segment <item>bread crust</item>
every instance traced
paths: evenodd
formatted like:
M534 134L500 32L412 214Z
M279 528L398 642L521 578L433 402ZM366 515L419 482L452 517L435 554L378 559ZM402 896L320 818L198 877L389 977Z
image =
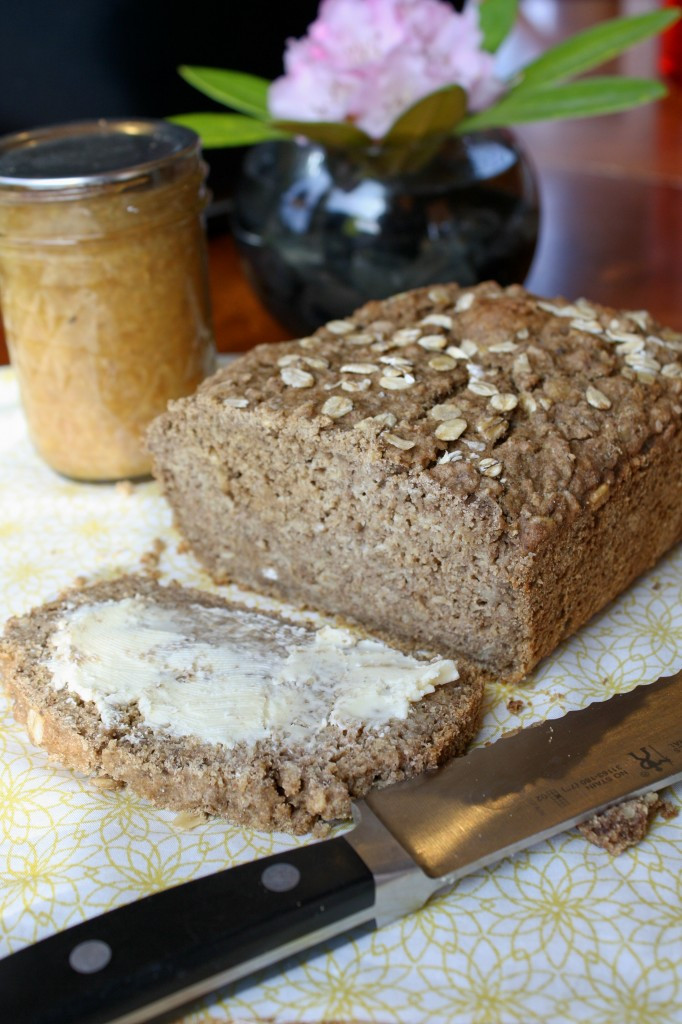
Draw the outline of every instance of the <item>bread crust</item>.
M317 735L315 746L284 746L273 739L229 749L188 736L181 738L155 732L141 723L136 707L129 707L125 720L110 728L105 727L95 706L64 690L54 690L46 662L51 634L66 608L137 595L170 606L197 604L209 607L236 606L216 596L176 585L164 586L142 576L127 576L66 592L60 598L9 621L0 644L0 666L5 687L13 701L16 720L25 725L31 740L68 768L123 783L157 807L222 816L238 824L261 829L305 833L320 823L349 818L353 798L360 798L374 786L386 785L435 767L465 750L476 731L482 698L482 683L476 676L441 686L413 706L405 720L392 720L383 730L344 730L328 725Z

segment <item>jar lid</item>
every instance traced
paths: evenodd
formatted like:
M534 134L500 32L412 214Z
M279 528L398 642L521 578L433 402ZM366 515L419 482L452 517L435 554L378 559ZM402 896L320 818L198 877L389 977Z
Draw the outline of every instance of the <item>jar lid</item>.
M69 123L11 134L0 138L0 186L35 190L79 188L131 181L144 176L157 181L165 168L184 158L195 157L199 150L199 137L189 129L163 120L141 119L102 119L94 121Z

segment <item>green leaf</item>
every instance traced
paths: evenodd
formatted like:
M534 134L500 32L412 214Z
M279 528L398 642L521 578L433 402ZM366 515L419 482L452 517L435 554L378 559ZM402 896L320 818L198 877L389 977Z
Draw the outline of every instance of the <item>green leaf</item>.
M596 76L581 81L537 88L533 90L518 88L509 93L493 106L460 122L458 129L460 133L538 120L578 118L616 112L659 99L667 93L664 86L657 81L619 76Z
M261 120L268 120L267 94L270 83L265 79L245 73L213 68L190 66L182 66L177 70L183 79L202 93L222 104L233 108L243 113L251 115Z
M450 133L466 113L467 103L467 95L464 89L457 85L450 85L429 94L418 101L399 116L381 141L381 146L403 146L416 143L425 138L437 135L444 136Z
M172 122L191 129L199 135L204 148L217 148L250 145L269 140L287 138L288 134L258 120L238 114L209 113L196 113L177 115L167 119Z
M481 0L479 8L479 24L483 35L482 48L486 51L493 53L497 50L512 29L517 17L518 0Z
M662 10L640 15L604 21L552 48L520 71L521 81L517 88L534 87L569 78L595 67L614 57L634 45L660 32L677 20L680 15L680 11Z
M299 135L328 147L345 149L349 148L368 147L373 146L373 141L369 136L353 125L343 122L337 123L333 122L293 121L284 120L272 122L272 127L289 135Z

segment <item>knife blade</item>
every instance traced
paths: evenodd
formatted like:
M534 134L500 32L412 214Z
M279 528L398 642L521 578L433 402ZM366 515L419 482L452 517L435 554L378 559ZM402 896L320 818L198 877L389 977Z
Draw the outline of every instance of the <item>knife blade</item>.
M676 674L524 730L477 749L434 772L376 791L354 805L355 828L344 836L292 850L176 886L86 921L0 960L0 990L5 1020L18 1024L134 1024L161 1019L218 988L332 938L382 926L420 908L431 896L452 887L460 878L576 824L618 800L661 788L682 778L682 670Z

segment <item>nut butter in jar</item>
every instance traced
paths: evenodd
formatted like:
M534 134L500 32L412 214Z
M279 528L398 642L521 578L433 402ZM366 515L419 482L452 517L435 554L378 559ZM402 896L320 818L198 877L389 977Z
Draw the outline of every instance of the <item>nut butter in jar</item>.
M30 435L41 457L58 472L76 479L95 481L145 476L151 463L144 447L144 429L171 399L191 393L214 368L215 352L210 320L203 213L206 202L205 166L201 161L198 138L190 130L161 121L103 120L41 129L0 138L0 301L10 357L16 371Z

